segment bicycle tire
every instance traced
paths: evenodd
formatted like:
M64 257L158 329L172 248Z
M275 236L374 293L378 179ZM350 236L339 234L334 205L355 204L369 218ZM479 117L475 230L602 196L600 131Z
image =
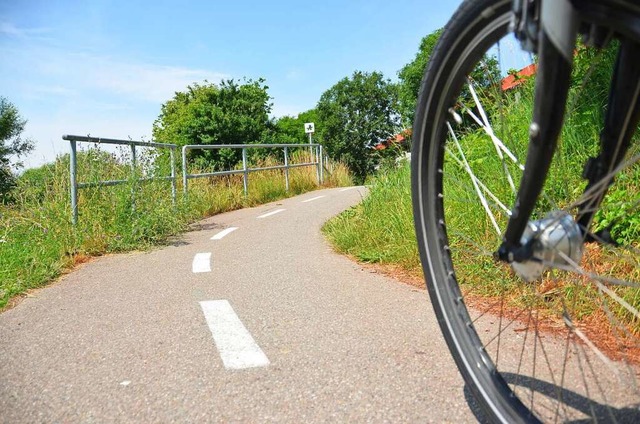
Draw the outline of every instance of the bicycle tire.
M498 42L508 36L512 0L466 0L459 8L447 25L433 52L421 85L414 124L411 162L413 207L416 233L421 260L430 298L441 329L452 356L468 387L488 417L497 422L511 423L567 420L588 417L592 419L637 420L638 393L635 375L632 379L636 387L624 407L607 405L610 400L603 393L604 401L589 399L589 382L583 375L587 394L579 393L579 389L563 387L565 375L572 376L570 368L562 368L561 384L552 376L549 382L536 373L536 363L534 358L532 375L525 375L522 364L514 365L516 372L510 371L500 347L487 346L496 342L480 332L481 321L489 319L499 320L498 329L484 326L499 337L514 332L506 327L524 321L513 310L504 311L506 299L501 299L498 313L494 302L490 312L472 313L473 307L466 306L470 297L461 286L462 277L456 264L460 256L469 254L464 250L474 243L482 243L482 235L477 236L478 240L467 240L450 227L465 219L447 211L448 184L451 179L457 184L459 175L451 175L455 167L463 168L469 160L462 154L454 163L445 157L458 155L447 151L457 134L447 123L463 119L456 115L461 97L469 96L464 83L479 63L486 67L486 56ZM576 340L576 329L571 329L565 339L568 347L563 351L564 357L543 358L549 370L540 373L554 374L557 362L582 361L595 374L591 361L592 352L584 352L581 340ZM547 337L539 328L539 307L530 307L526 328L535 323L535 333L528 342L529 327L521 344L520 360L550 348L541 340ZM470 191L482 191L472 176L465 186ZM527 282L519 286L528 295L538 290ZM490 276L506 272L504 265L494 265ZM470 224L491 229L492 223L485 217L484 221ZM626 367L635 371L635 364L624 361ZM457 213L466 216L468 209L458 208ZM567 408L565 396L576 402ZM519 385L530 384L525 395ZM450 239L450 234L461 240L457 244ZM547 407L554 408L550 415L545 415ZM475 134L474 129L466 133L460 129L460 134ZM496 237L495 250L499 246L500 238ZM485 157L479 154L476 160L484 161ZM502 349L507 350L509 343L505 341ZM499 169L495 176L507 173ZM477 209L488 209L479 203ZM533 353L527 351L533 342ZM499 158L504 169L504 158ZM516 169L522 165L509 165Z

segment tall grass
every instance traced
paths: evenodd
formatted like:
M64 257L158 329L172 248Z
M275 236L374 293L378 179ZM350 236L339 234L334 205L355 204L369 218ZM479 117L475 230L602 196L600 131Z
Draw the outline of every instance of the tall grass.
M396 265L414 274L419 274L419 259L413 224L410 187L410 165L405 161L399 168L389 167L382 170L372 182L369 195L358 205L346 211L326 224L322 229L339 251L351 255L364 262Z
M449 240L458 279L464 290L473 290L475 296L489 298L511 293L508 303L518 309L528 302L546 305L549 311L556 312L564 307L562 302L568 299L576 317L582 319L602 312L602 297L600 292L582 276L555 270L545 274L542 284L522 285L506 264L497 264L491 255L473 254L469 252L495 252L501 241L480 202L465 170L450 158L444 166L446 177L444 184L445 210ZM400 265L419 275L420 270L412 219L409 170L406 166L385 171L373 181L369 196L363 203L329 222L325 227L328 236L340 251L350 254L363 261ZM598 154L600 129L604 118L605 93L587 81L586 85L576 85L571 90L567 116L556 153L545 186L545 191L534 212L533 219L543 218L550 210L566 208L582 194L586 185L581 173L588 158ZM636 165L618 175L594 221L595 230L610 227L614 238L624 247L615 248L594 244L587 245L581 264L586 271L638 282L640 270L637 252L640 241L640 212L637 195L640 190L640 168ZM494 107L488 109L496 134L522 162L526 157L529 127L533 108L533 80L522 85L514 92L497 94L503 98L498 103L494 92L492 99ZM481 129L469 125L456 129L459 142L474 173L499 198L510 208L516 197L503 176L503 162L496 154L494 145ZM615 287L614 291L633 307L640 308L640 291L634 287ZM616 302L610 301L609 306L622 322L632 323L632 331L640 331L640 323ZM500 228L505 229L508 215L490 201ZM520 172L516 164L507 164L518 187ZM636 134L629 156L640 154L639 138ZM556 296L540 295L540 291L551 286Z
M182 187L178 185L178 202L174 207L171 197L171 184L167 181L141 182L131 177L132 169L127 154L113 155L93 147L78 154L78 180L84 182L95 182L103 180L129 180L126 184L110 187L83 188L79 190L78 206L79 218L76 227L71 225L68 155L58 157L55 162L36 169L27 170L18 180L18 186L14 193L15 203L11 205L0 205L0 308L4 307L14 296L47 283L78 263L86 261L89 257L109 253L145 249L164 242L188 228L189 224L199 219L219 213L267 202L318 188L315 168L298 168L290 171L290 190L286 191L283 171L265 171L250 174L248 196L243 193L242 176L221 177L190 180L188 197L182 197ZM349 173L343 165L331 163L332 173L325 173L324 188L351 184ZM153 157L138 157L136 176L153 175ZM275 160L266 157L258 166L266 167L276 164ZM291 160L301 162L306 158L296 156ZM164 169L159 175L169 175Z

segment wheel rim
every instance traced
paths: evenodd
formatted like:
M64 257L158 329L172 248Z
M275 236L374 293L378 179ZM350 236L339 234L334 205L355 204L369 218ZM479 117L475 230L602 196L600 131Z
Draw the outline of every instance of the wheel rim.
M621 234L626 232L625 247L587 245L580 263L562 251L546 259L542 282L526 282L514 276L509 266L492 260L514 200L525 156L528 122L520 122L532 94L532 81L523 82L512 92L503 92L499 84L505 63L499 63L497 81L487 84L479 79L464 79L455 73L436 75L431 82L442 92L427 102L433 106L420 112L416 134L426 143L415 148L414 177L418 235L427 277L431 279L430 292L445 317L443 324L449 345L462 354L456 360L494 415L507 421L529 409L542 421L566 421L588 418L615 421L637 420L640 395L638 388L639 317L638 240L631 223L616 229ZM588 143L579 143L565 131L559 144L559 152L552 166L552 176L535 212L540 220L550 211L565 211L575 216L576 206L582 202L578 185L585 156L579 151ZM638 200L638 149L634 147L621 167L623 189L613 189L593 222L595 230L621 217L638 217ZM460 40L467 45L449 53L455 69L473 69L475 52L486 49L494 57L504 61L513 42L507 38L487 48L487 42L506 32L508 13L497 16L472 38ZM567 130L574 134L576 126L585 119L581 101L585 87L574 90L568 106ZM521 403L513 401L509 393L514 392ZM484 57L484 68L494 66ZM513 106L517 95L521 104ZM581 128L587 134L592 128Z

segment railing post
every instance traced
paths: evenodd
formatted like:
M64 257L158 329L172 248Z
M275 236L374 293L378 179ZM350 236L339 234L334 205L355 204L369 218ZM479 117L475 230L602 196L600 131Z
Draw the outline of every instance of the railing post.
M243 173L243 179L244 193L246 197L248 194L248 179L247 162L247 158L246 149L244 146L242 149Z
M285 173L286 191L288 192L290 187L289 184L289 176L288 157L288 148L286 145L284 148L284 159Z
M175 147L172 147L168 150L170 150L170 160L171 164L170 165L171 173L172 195L172 204L175 208L176 204L177 190L176 178L175 163Z
M79 212L78 197L78 190L84 187L102 186L103 185L111 186L121 184L131 183L131 192L132 210L135 211L136 207L136 195L137 187L141 181L160 179L165 180L172 179L172 195L173 205L176 206L176 193L177 181L175 159L175 150L177 146L172 144L129 140L105 139L87 136L67 135L63 135L62 139L70 142L71 153L70 154L70 186L71 208L71 221L74 226L77 225ZM77 145L78 142L102 143L120 145L129 145L131 149L131 168L132 178L113 181L100 181L92 183L88 183L78 182L77 177L78 170ZM137 172L137 155L136 146L160 148L169 148L171 157L171 177L152 178L141 178L142 174Z
M71 201L72 219L72 223L75 227L78 221L78 215L77 176L76 172L77 172L76 144L76 140L70 140L71 151L70 158L70 183Z
M323 146L321 145L319 145L319 156L320 166L320 180L322 185L324 182L324 174L323 176L324 165L323 156L324 158L323 150Z
M136 171L136 152L135 145L131 143L131 155L132 153L131 168L132 173L131 176L131 185L132 183L131 192L131 206L132 212L136 212L135 200L136 182L137 178Z
M316 145L314 151L315 155L316 171L318 183L318 185L321 185L321 179L320 170L321 162L319 154L319 145Z
M136 152L135 145L132 144L131 146L132 160L131 164L132 174L135 174L136 166Z
M187 146L183 146L182 149L182 164L183 186L183 192L185 197L188 195L187 190L187 180L188 182L187 173L186 151Z

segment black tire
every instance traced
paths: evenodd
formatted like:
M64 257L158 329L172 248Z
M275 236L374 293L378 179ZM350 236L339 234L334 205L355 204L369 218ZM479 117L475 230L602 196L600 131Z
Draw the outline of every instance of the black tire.
M490 234L496 225L486 218L475 223L473 213L467 214L475 205L452 212L448 204L466 205L467 200L454 198L448 184L460 185L469 192L482 191L473 180L461 183L465 173L456 169L474 161L479 163L486 160L483 152L472 158L449 152L458 148L451 139L478 133L477 125L467 116L461 118L460 106L470 94L465 85L467 77L487 65L487 55L493 54L497 42L507 36L511 15L512 0L466 0L447 25L432 55L422 83L414 122L411 164L413 208L416 232L423 269L431 301L445 339L466 384L489 417L497 422L510 423L571 420L576 419L634 421L639 419L637 407L639 403L636 362L616 357L629 372L634 387L621 404L612 405L611 396L620 399L615 390L610 397L607 387L609 382L599 376L592 352L577 337L583 333L572 328L573 306L564 304L558 317L551 316L552 306L527 306L521 315L507 305L512 299L504 294L509 290L527 299L532 296L531 305L548 302L548 298L538 294L539 285L514 280L513 274L506 264L494 262L490 257L501 241L499 235L493 234L494 244L484 245L485 233ZM485 176L484 182L492 192L500 192L499 184L505 187L512 185L504 175L522 168L518 163L506 164L502 157L494 176ZM477 281L501 278L495 275L504 275L505 281L498 284L499 295L492 297L491 304L468 306L472 301L478 303ZM483 96L495 102L494 115L502 109L506 94L492 86L501 81L490 81ZM475 271L460 272L461 257L470 262L483 261L482 275L476 279ZM562 322L564 312L568 315L564 328L544 333L542 315L548 314L552 323ZM572 368L583 367L584 393L567 381L573 373ZM508 213L496 212L497 226L504 228ZM447 124L456 120L472 129L451 129ZM543 200L537 210L550 210L549 201ZM478 229L468 238L461 232L466 228ZM506 194L505 206L512 208L513 197ZM524 150L514 147L515 155L525 159ZM478 210L497 208L494 203L485 207L478 202ZM637 267L638 250L632 250L630 254ZM567 347L555 345L555 332ZM509 354L510 343L522 351ZM597 381L593 384L584 374L593 374ZM526 133L515 138L527 139ZM557 304L567 301L558 297ZM522 324L527 330L518 332ZM474 285L466 290L464 284ZM448 156L457 156L454 162ZM565 365L572 361L578 365Z

